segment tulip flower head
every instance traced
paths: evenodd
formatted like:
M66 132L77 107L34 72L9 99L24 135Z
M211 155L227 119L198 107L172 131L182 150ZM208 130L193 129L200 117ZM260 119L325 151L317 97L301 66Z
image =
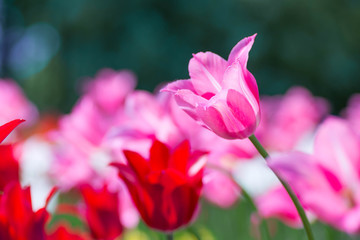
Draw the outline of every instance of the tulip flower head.
M100 189L93 189L90 185L86 185L81 187L81 191L86 207L86 213L85 213L92 237L95 239L113 240L120 236L123 230L123 226L121 225L119 211L119 203L118 194L110 192L107 188L107 186L104 186Z
M60 225L57 229L49 234L48 235L47 240L87 240L88 238L79 234L71 232L68 228L63 225Z
M15 158L13 154L13 149L12 145L4 144L5 145L0 145L0 191L3 191L5 187L9 182L14 181L18 181L19 179L19 164L17 160ZM21 123L25 120L21 120L17 119L0 126L0 143Z
M360 230L360 179L359 175L360 169L360 138L353 130L351 125L345 120L335 117L328 117L320 126L316 135L314 146L314 153L311 155L299 152L293 152L269 160L269 166L278 174L289 183L298 195L300 200L305 207L313 213L319 219L339 229L348 233L358 233Z
M195 120L221 137L228 139L241 139L246 138L253 134L260 121L259 95L256 81L252 74L247 70L247 62L249 52L254 42L256 34L240 41L231 51L227 61L215 54L210 52L201 52L194 54L189 63L189 71L190 79L186 80L179 80L169 84L161 90L174 93L178 105Z
M33 211L31 202L30 187L22 188L19 182L12 182L5 186L4 193L0 197L0 239L9 240L46 240L45 225L49 215L46 210L46 206L35 212ZM50 198L52 194L48 197Z
M142 218L148 226L161 231L173 231L189 223L193 216L197 206L202 186L203 169L205 164L204 152L198 152L190 153L190 146L188 141L183 141L172 153L166 145L156 140L151 147L149 160L145 160L142 156L135 152L125 150L124 154L128 162L128 165L116 163L111 164L119 169L119 176L123 179L127 186L134 202Z

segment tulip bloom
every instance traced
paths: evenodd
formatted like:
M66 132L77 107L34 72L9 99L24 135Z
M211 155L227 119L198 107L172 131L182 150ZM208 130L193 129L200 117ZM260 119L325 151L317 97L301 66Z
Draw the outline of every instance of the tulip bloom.
M89 239L84 236L80 235L79 234L70 232L66 227L61 225L54 231L49 234L48 235L47 240L86 240Z
M190 146L188 141L183 141L171 154L167 145L155 140L150 150L150 155L149 160L145 160L142 156L135 152L125 150L124 154L128 161L128 165L113 163L113 166L117 167L119 171L119 176L123 179L127 186L134 202L142 218L148 226L161 231L173 231L189 223L193 216L197 206L202 186L202 180L205 158L200 157L205 153L199 152L190 153Z
M258 87L255 78L247 69L248 54L254 42L256 34L240 41L231 51L227 61L215 54L210 52L201 52L193 55L189 63L190 80L179 80L168 85L161 91L173 92L178 105L187 113L205 127L209 129L221 137L228 139L241 139L246 138L253 134L260 120L260 113Z
M106 186L99 190L95 189L88 185L81 187L81 191L86 207L85 213L88 224L92 235L94 239L98 239L111 240L115 239L121 235L123 228L120 222L119 208L119 203L118 194L110 192L109 191Z
M16 182L12 182L6 186L4 192L0 197L0 239L9 240L46 240L45 225L48 218L48 214L45 207L33 212L29 187L25 188L21 188L20 183Z
M18 181L19 179L19 165L16 159L14 158L13 153L13 147L10 145L0 145L0 191L3 191L5 187L9 182L14 181ZM0 143L21 123L25 120L21 120L17 119L5 124L1 126L0 127Z
M38 111L35 105L29 101L25 95L22 89L15 81L8 79L0 79L0 124L11 121L11 120L20 118L22 119L26 119L26 124L23 124L29 126L35 123L38 117Z
M310 155L298 152L290 153L284 156L270 159L269 164L271 168L290 184L299 197L303 205L321 220L339 229L348 233L355 233L360 231L360 178L359 174L360 170L360 139L358 135L354 133L350 124L344 120L334 117L330 117L320 126L316 136L314 147L314 153Z
M260 102L261 108L261 122L255 133L255 135L266 149L269 151L288 151L293 149L301 144L301 140L310 135L312 135L319 122L328 114L329 106L328 102L322 98L313 96L308 90L302 87L292 87L282 96L266 96L262 97Z

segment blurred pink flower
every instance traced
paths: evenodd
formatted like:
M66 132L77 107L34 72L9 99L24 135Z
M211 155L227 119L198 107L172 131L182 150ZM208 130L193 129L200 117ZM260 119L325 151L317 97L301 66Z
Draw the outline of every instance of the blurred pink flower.
M285 151L293 149L299 142L302 138L308 134L312 134L316 127L328 112L329 105L325 99L313 96L308 90L302 87L291 87L284 96L268 96L262 97L260 102L262 114L262 118L260 124L255 133L256 136L266 149L272 151Z
M293 203L285 189L281 185L273 188L265 194L260 196L256 198L256 204L259 212L262 217L267 218L277 218L283 220L287 224L294 227L300 227L302 223L297 211Z
M181 131L175 124L169 112L169 94L164 94L154 95L148 92L138 90L129 95L126 100L123 113L123 117L124 121L118 124L109 132L107 142L108 146L110 146L116 156L118 161L125 162L123 151L124 149L136 151L146 157L148 157L149 150L154 139L157 139L165 143L170 146L176 146L185 139L185 135Z
M109 152L103 145L104 139L109 130L115 125L122 121L124 103L126 96L132 92L136 81L134 76L129 71L121 71L117 72L109 69L104 69L99 72L95 79L86 83L84 94L76 104L71 113L60 118L59 123L59 130L51 132L51 136L55 143L55 148L56 157L52 171L54 176L62 187L69 188L83 183L103 181L105 176L108 176L107 171L112 171L115 179L117 174L111 168L107 166L111 159Z
M91 78L84 87L85 94L89 96L102 111L107 114L112 114L122 107L124 101L127 95L132 92L135 87L136 83L136 77L131 71L125 70L119 71L115 71L111 69L103 69L96 75L96 79L94 82Z
M306 89L302 87L293 87L287 91L286 95L280 96L266 96L261 98L261 102L262 118L260 124L255 133L255 134L267 150L272 152L271 155L278 154L285 151L296 150L311 152L313 147L312 145L314 132L320 122L328 112L329 106L328 102L324 98L315 97ZM267 187L267 190L259 193L255 196L259 211L261 215L267 218L274 217L280 219L290 226L300 226L301 222L300 218L297 213L290 198L286 194L279 182Z
M253 134L260 120L259 94L255 78L247 69L248 54L254 42L256 34L240 41L232 50L227 61L215 54L210 52L201 52L194 54L189 63L190 80L179 80L169 84L161 90L174 93L176 101L183 110L202 125L222 137L228 139L241 139L246 138Z
M7 79L7 80L0 79L0 125L10 121L14 119L24 119L27 121L22 125L27 126L32 125L37 120L38 114L37 108L28 100L21 88L15 81Z
M360 138L352 131L352 127L345 120L334 117L329 117L319 128L316 136L313 155L297 152L290 153L280 157L274 158L269 160L269 166L284 179L289 183L297 194L304 207L312 212L321 220L338 228L339 229L348 233L360 232Z
M343 112L343 113L351 125L354 131L356 131L359 135L360 133L360 94L356 94L352 96L349 101L347 107Z
M57 185L66 190L84 184L90 184L93 186L100 187L107 183L109 188L120 193L122 200L121 206L131 201L123 183L118 179L116 170L107 165L113 160L110 149L107 148L104 143L109 130L123 121L125 99L133 90L136 81L134 75L127 71L122 71L116 72L110 69L106 69L99 72L95 79L86 83L84 94L76 104L71 113L60 118L59 123L59 129L50 133L50 136L54 143L53 151L54 149L55 158L51 166L50 173L55 180ZM121 216L123 226L132 227L138 223L133 218L124 218ZM134 208L134 206L128 204L129 208ZM132 213L132 211L127 211L127 214Z

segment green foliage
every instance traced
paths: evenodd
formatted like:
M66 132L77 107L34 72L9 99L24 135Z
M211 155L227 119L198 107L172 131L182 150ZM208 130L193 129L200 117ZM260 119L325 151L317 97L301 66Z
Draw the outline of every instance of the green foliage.
M30 82L36 86L46 84L50 86L55 78L64 82L63 87L58 88L56 95L60 99L43 103L41 99L33 98L43 109L56 108L67 111L76 98L74 89L78 80L87 76L93 76L100 68L109 67L116 69L129 68L139 76L139 88L151 90L159 83L188 77L187 65L192 53L209 50L217 53L226 58L232 46L242 38L256 32L259 33L250 57L249 67L257 79L261 94L273 94L282 93L292 85L302 85L309 88L313 93L330 99L336 112L344 107L350 94L360 92L359 77L360 32L358 28L360 21L360 2L355 0L340 1L336 0L299 1L285 0L274 1L266 0L229 0L219 1L211 0L183 1L169 0L136 0L130 1L108 0L76 0L72 1L56 0L14 0L8 1L11 24L27 26L39 22L45 22L57 28L61 38L61 46L56 58L57 64L48 64L44 70L49 74L38 74L35 81ZM34 96L35 87L28 87L27 91L30 96ZM62 70L61 76L57 76L58 69Z

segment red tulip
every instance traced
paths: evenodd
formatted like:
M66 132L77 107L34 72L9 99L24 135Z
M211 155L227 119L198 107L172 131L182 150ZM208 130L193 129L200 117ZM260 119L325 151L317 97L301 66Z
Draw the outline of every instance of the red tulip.
M135 152L125 150L124 153L128 161L128 165L113 163L112 165L118 168L120 177L124 180L131 195L132 199L145 223L149 226L155 229L165 231L172 231L189 223L193 216L199 200L202 184L203 169L205 164L205 158L202 158L205 152L200 152L190 153L190 147L188 141L185 141L181 144L171 153L168 147L159 141L154 141L150 151L150 155L149 160L145 160L142 156Z
M20 183L16 182L12 182L6 186L4 192L0 197L0 240L46 240L45 228L45 224L48 218L48 214L45 207L40 209L36 212L33 212L29 187L25 188L21 188Z
M19 179L19 165L16 159L14 158L13 153L13 147L10 145L0 145L0 191L4 191L5 185L12 181L18 181ZM11 133L14 128L24 121L25 120L21 120L17 119L5 124L1 126L0 127L0 143Z
M47 240L87 240L87 238L81 235L76 234L69 231L65 226L61 225L56 230L49 234Z
M86 207L86 218L93 238L98 239L107 240L111 240L115 239L120 236L123 230L123 227L120 222L119 210L118 209L119 203L118 194L110 192L109 191L106 186L98 190L91 187L91 186L82 186L81 191Z

